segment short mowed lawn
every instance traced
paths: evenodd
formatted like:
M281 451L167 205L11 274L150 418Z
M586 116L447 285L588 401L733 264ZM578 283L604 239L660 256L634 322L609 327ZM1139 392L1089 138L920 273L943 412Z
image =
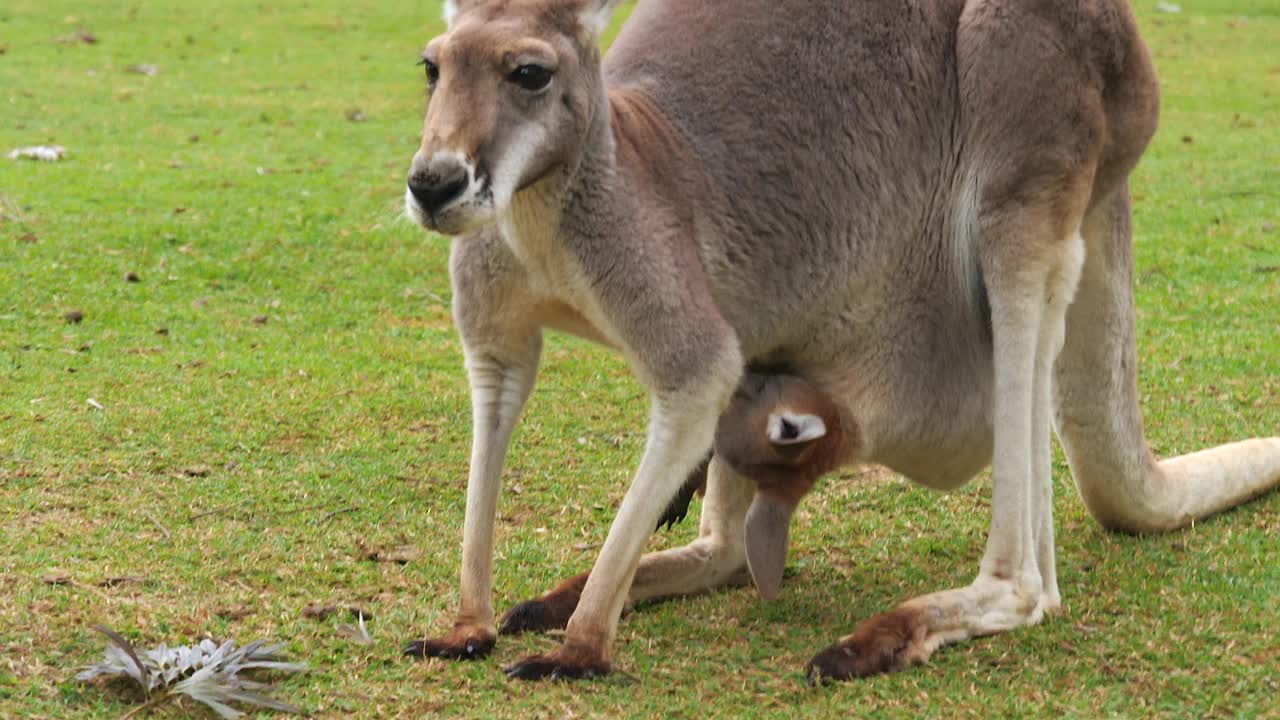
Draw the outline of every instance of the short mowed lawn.
M114 686L77 684L74 672L101 656L100 622L143 646L204 638L277 639L311 671L281 680L278 695L319 717L648 718L763 717L1280 717L1280 492L1172 535L1142 538L1103 532L1087 515L1059 453L1054 466L1063 610L1038 626L940 651L925 668L827 688L806 688L801 670L810 656L867 616L910 596L966 583L975 575L990 515L986 477L951 495L931 493L881 471L850 470L827 479L802 507L794 530L790 579L774 603L746 587L639 608L621 621L613 677L593 683L513 683L500 666L558 642L547 635L502 639L492 658L471 664L401 659L402 641L447 628L456 599L470 426L468 392L451 318L446 239L425 234L399 216L403 182L427 102L416 52L442 27L438 2L6 0L0 8L0 150L55 142L68 150L61 163L0 160L0 718L121 717L137 700ZM1141 396L1152 446L1163 456L1280 430L1280 9L1275 0L1183 0L1176 14L1139 0L1136 7L1163 83L1162 129L1133 177ZM643 448L647 398L617 356L569 337L550 335L541 377L508 459L498 525L495 605L501 610L591 565ZM303 608L327 603L365 609L374 643L361 646L336 631L346 617L309 618ZM688 542L697 523L689 520L651 541L654 548ZM208 714L190 703L149 709L154 718Z

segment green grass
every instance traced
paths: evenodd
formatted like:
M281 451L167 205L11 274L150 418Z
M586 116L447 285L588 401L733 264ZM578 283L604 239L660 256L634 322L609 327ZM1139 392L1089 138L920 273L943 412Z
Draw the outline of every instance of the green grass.
M812 692L801 681L803 662L862 618L909 596L965 583L975 574L988 520L986 481L944 497L889 478L832 477L804 506L794 533L793 579L773 604L744 589L651 606L623 619L614 664L631 674L592 684L521 684L505 681L499 665L554 646L554 637L503 639L491 661L464 665L401 660L402 639L445 628L454 607L469 435L467 390L448 308L447 243L399 220L401 188L426 104L415 52L440 28L435 4L219 0L212 3L7 0L0 9L0 150L51 141L69 148L64 163L0 162L0 718L118 717L131 707L121 695L70 679L102 646L90 626L103 621L138 643L180 642L203 635L281 639L314 670L283 685L281 696L324 717L836 717L1277 717L1280 657L1280 493L1169 537L1137 538L1103 532L1087 517L1060 456L1055 467L1063 612L1040 626L941 651L927 668ZM1152 445L1163 455L1280 429L1280 12L1273 0L1184 2L1182 14L1159 14L1144 0L1137 6L1164 85L1163 128L1134 177L1142 396ZM589 565L642 451L646 398L618 358L574 339L550 337L541 380L510 454L500 512L495 598L500 610ZM356 603L373 613L374 646L356 646L299 611L315 602ZM419 557L404 565L363 560L367 549L411 544ZM695 527L688 521L653 546L687 542ZM96 45L57 42L82 27L98 37ZM159 65L156 77L125 72L136 62ZM70 584L42 583L48 573L66 573ZM142 581L100 585L116 575Z

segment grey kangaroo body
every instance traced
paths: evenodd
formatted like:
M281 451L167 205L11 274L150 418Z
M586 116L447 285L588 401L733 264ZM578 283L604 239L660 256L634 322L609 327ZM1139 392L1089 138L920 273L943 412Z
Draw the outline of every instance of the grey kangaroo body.
M696 3L675 13L668 2L641 5L608 56L604 75L613 87L638 89L669 117L710 181L709 193L691 210L702 215L692 234L717 307L734 332L744 358L785 363L858 408L867 456L931 482L961 482L990 462L990 332L976 250L978 178L993 164L971 137L984 118L967 118L959 102L956 31L962 2L924 4L914 16L892 3ZM700 38L696 46L667 51L673 34ZM729 102L706 102L707 86ZM944 473L928 456L949 456Z
M841 679L921 661L942 644L1034 623L1060 603L1054 568L1049 437L1055 423L1088 508L1107 526L1139 531L1168 529L1251 498L1280 481L1280 439L1248 441L1157 464L1143 440L1136 396L1127 176L1156 128L1157 82L1127 6L1118 0L937 0L929 2L809 2L805 0L642 0L602 65L595 38L616 2L608 0L476 0L447 4L451 28L424 52L433 93L406 198L408 212L427 227L456 236L451 263L457 321L472 383L475 422L463 551L461 609L449 636L412 644L409 652L450 657L484 656L496 639L491 593L493 515L507 443L536 373L543 327L573 332L618 348L651 393L653 409L644 457L592 572L563 586L557 612L573 607L563 648L509 667L516 677L581 677L609 672L609 646L625 601L698 591L742 580L748 559L745 536L755 483L713 457L698 541L684 548L640 556L659 514L712 444L717 421L748 362L784 364L824 391L859 435L845 461L879 461L930 487L953 488L990 463L993 467L993 523L978 577L971 586L929 594L872 619L813 659L810 677ZM504 630L528 629L564 621L555 616L508 618Z

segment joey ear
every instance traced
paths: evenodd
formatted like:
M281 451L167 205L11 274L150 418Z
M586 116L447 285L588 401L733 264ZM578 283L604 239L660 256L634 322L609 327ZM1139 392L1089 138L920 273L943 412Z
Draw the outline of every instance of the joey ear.
M770 414L767 423L767 437L772 444L784 446L804 444L824 437L827 432L825 422L818 415L794 413L787 411L781 411Z
M621 4L621 0L585 0L582 5L581 19L584 26L595 35L601 34L607 27L617 7Z
M746 516L745 537L748 565L755 586L763 597L770 600L775 599L779 591L787 559L789 527L795 507L771 496L757 493Z

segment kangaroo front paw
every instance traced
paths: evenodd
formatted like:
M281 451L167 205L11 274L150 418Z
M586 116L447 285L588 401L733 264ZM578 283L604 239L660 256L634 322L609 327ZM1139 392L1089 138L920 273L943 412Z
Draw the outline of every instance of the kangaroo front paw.
M457 625L446 637L439 639L425 639L411 641L405 645L404 655L417 658L432 657L446 659L476 660L487 657L493 650L496 640L496 634L491 630L464 625Z
M566 646L548 654L531 656L505 668L506 675L511 679L534 680L549 679L554 681L569 679L591 679L608 675L611 670L610 663L595 652L584 650L576 650Z
M895 671L926 660L929 653L924 641L928 634L927 615L925 610L915 608L901 607L892 611L875 616L863 622L852 635L843 638L814 656L805 669L809 685L813 686L830 681L841 681Z

